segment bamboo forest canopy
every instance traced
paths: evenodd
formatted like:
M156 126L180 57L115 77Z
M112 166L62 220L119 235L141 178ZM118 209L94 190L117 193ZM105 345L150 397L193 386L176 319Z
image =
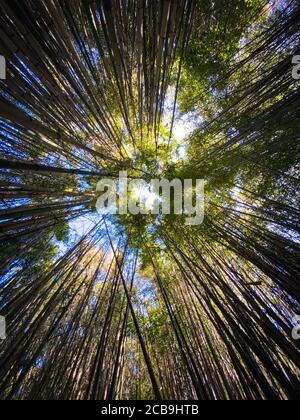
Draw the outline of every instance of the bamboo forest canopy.
M292 58L300 53L300 6L298 0L1 0L0 31L0 53L6 60L6 78L0 81L0 315L6 318L7 338L0 341L0 399L112 400L117 399L196 400L299 399L299 342L292 337L293 318L300 314L299 177L300 83L292 76ZM183 215L100 216L96 209L96 185L101 178L116 178L120 171L127 171L129 177L147 180L154 178L205 179L205 220L200 226L186 226Z

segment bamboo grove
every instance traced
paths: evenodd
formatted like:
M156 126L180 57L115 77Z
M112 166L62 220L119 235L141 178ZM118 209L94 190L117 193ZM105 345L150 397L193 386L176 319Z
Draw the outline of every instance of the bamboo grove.
M299 341L292 338L293 318L300 314L299 177L300 83L292 77L292 58L300 53L300 6L298 0L90 0L0 0L0 54L6 58L7 77L0 81L0 313L7 321L7 339L0 342L0 399L7 400L282 400L299 398ZM123 169L133 178L205 179L205 221L195 228L184 224L184 216L100 216L96 210L96 183L104 177L116 178ZM192 122L192 129L181 139L176 130L180 121ZM79 235L78 226L89 226Z

